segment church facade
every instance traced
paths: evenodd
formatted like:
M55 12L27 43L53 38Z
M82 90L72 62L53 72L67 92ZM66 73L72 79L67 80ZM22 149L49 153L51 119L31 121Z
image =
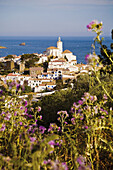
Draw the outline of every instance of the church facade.
M45 52L44 52L47 56L51 56L58 57L58 59L62 58L67 59L70 63L72 60L75 61L75 63L77 63L76 58L75 54L74 56L73 53L71 51L67 50L63 51L63 42L62 42L60 37L59 36L57 43L57 47L52 46L47 48Z

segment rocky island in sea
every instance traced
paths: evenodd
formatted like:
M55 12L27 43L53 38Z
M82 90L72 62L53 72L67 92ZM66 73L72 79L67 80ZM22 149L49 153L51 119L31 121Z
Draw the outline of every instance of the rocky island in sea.
M22 46L25 46L25 42L24 42L18 45Z

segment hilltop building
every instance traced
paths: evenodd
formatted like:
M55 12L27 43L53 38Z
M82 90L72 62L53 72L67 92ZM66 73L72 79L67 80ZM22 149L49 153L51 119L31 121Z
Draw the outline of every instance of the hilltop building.
M50 56L58 57L58 59L63 58L70 62L70 61L74 60L72 61L75 61L75 63L77 63L76 58L75 54L74 56L73 53L71 51L67 50L63 51L63 41L62 43L60 36L57 42L57 47L52 46L48 47L44 53L45 55Z

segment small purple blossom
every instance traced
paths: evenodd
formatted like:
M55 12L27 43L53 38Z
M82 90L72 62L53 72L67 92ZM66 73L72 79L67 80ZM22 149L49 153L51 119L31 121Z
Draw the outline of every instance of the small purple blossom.
M28 101L25 101L25 105L24 106L26 107L28 103L26 102Z
M28 115L29 118L33 118L33 116L32 115ZM27 115L27 114L26 113L26 115Z
M88 129L88 126L85 126L85 129Z
M6 127L6 125L4 124L2 124L2 128L1 126L0 131L5 131Z
M39 131L42 135L45 131L47 129L43 126L39 126Z
M50 145L53 149L56 144L54 140L52 140L47 143Z
M40 112L41 111L41 107L39 106L38 105L38 110L36 111Z
M24 124L21 122L20 122L19 121L20 125Z
M68 170L67 164L64 162L61 163L63 169L66 170Z
M22 106L21 105L20 110L23 110L25 108Z
M97 55L93 54L88 54L85 56L85 61L86 59L87 63L89 63L94 64L92 63L97 63L99 59Z
M84 103L82 102L84 101L80 100L77 102L81 105Z
M9 121L10 117L11 119L11 114L9 112L4 119L5 120Z
M37 141L36 140L36 137L30 137L30 141L33 142Z
M71 118L71 121L74 126L75 124L75 118Z
M17 90L19 90L20 84L17 84L16 87Z

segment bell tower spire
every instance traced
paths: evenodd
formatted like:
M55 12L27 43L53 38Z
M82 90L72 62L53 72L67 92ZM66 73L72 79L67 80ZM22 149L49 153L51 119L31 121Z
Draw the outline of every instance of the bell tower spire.
M59 50L59 57L58 55L59 58L62 57L63 47L63 42L61 40L60 35L57 42L57 47Z

